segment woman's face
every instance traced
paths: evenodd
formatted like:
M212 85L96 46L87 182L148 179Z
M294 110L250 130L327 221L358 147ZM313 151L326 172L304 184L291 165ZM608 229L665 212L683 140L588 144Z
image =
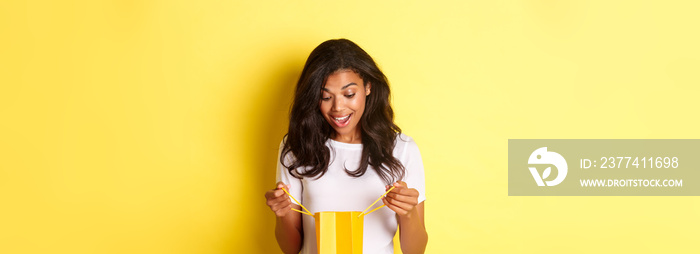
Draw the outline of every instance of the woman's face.
M323 116L336 132L336 137L347 141L359 137L360 131L358 124L364 112L366 97L370 92L370 83L365 86L363 81L358 74L351 70L342 69L335 72L329 76L322 90L322 97L320 100L320 109Z

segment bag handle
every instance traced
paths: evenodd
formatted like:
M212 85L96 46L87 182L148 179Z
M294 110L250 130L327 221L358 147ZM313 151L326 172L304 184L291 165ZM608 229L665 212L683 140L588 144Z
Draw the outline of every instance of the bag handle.
M299 213L306 214L313 217L313 214L300 203L302 202L297 201L286 189L282 188L283 191L298 204L307 212L302 211L292 208L290 208L294 211L301 212Z
M386 205L382 205L374 209L367 213L364 213L375 204L382 198L392 190L396 187L394 186L393 186L388 190L381 196L376 200L359 215L358 216L358 217L369 214L385 206Z
M392 187L376 200L368 207L362 212L357 216L360 217L369 214L385 206L386 205L382 205L374 209L369 212L365 213L368 210L373 206L382 198L392 190L396 187L392 185ZM296 210L298 209L290 208L294 211L314 217L313 216L313 214L300 203L302 202L297 201L286 189L282 188L283 191L298 204L304 209L304 211Z

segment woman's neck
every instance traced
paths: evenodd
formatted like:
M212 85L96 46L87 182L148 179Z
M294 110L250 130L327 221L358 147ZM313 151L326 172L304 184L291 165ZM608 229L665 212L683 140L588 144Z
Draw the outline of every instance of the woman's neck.
M345 135L341 135L337 133L333 133L335 134L330 138L332 139L339 142L346 143L357 144L361 144L362 142L361 138L361 134L362 133L358 132L354 134Z

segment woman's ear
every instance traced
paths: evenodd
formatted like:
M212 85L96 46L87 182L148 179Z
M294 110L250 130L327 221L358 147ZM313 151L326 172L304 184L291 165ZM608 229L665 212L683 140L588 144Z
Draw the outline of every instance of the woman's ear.
M370 93L371 91L371 83L367 82L365 86L366 95L367 97Z

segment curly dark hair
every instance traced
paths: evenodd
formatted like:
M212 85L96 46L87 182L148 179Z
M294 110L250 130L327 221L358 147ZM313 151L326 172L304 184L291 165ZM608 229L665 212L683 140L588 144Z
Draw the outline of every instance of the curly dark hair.
M366 85L370 83L373 91L367 98L365 104L365 110L359 122L359 126L361 130L361 140L363 147L360 164L356 170L344 170L353 177L360 177L367 171L368 165L372 167L387 185L403 178L404 174L404 167L398 159L393 156L393 150L395 146L395 140L402 131L394 122L394 115L390 102L390 90L387 78L378 67L373 59L358 45L347 39L335 39L323 42L312 51L307 60L296 86L293 103L290 111L288 132L285 136L280 162L289 170L290 174L297 178L308 177L321 177L327 172L330 161L330 150L324 143L333 135L334 130L321 114L319 103L322 97L322 89L329 75L339 70L351 70L357 73ZM285 157L291 152L294 158L288 166L285 162ZM306 170L296 170L303 167Z

